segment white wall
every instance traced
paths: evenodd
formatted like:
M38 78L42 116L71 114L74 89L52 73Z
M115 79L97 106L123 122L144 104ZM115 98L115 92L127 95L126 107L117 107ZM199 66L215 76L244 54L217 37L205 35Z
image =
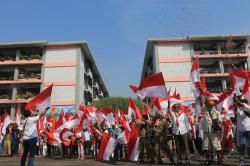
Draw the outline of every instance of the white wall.
M46 82L59 81L75 81L76 79L76 67L57 67L55 68L45 68L45 74L44 79Z
M173 94L176 87L177 93L180 93L181 97L186 96L192 96L191 90L190 87L190 82L167 82L166 85L167 90L169 90L170 87L171 89L171 94Z
M191 62L184 62L182 63L160 63L159 66L161 72L162 70L162 74L163 72L164 77L175 76L188 76L189 78L191 67Z
M159 57L160 58L169 58L186 57L190 57L191 46L188 44L182 44L180 45L156 45L155 48L155 52Z
M47 50L45 54L46 58L45 59L45 63L49 63L62 62L76 62L77 49L75 48L70 48L66 49L51 49Z
M172 45L156 45L154 49L155 56L159 58L159 59L164 58L190 58L191 54L191 45L189 44L184 44L174 45L170 44ZM170 63L159 63L158 61L159 71L161 71L162 72L164 77L189 77L191 68L191 62ZM166 86L168 90L170 86L173 94L175 88L176 88L178 93L182 96L191 96L192 94L190 88L190 82L166 82Z
M53 88L51 101L75 101L75 86L54 86Z
M50 67L44 68L44 75L43 82L52 82L71 81L76 82L77 79L76 74L76 67L74 66L72 67ZM77 51L78 48L70 48L62 49L64 48L60 48L58 49L48 49L45 53L45 60L44 58L45 65L51 63L60 63L71 62L76 63ZM51 102L70 101L76 101L76 87L74 86L60 86L54 85L52 95L52 97Z

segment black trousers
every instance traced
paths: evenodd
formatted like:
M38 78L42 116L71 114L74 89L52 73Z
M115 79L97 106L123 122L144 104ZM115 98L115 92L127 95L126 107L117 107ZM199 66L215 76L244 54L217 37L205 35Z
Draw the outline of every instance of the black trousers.
M36 151L37 145L36 147L37 142L37 138L33 138L28 140L23 140L23 153L21 159L21 164L20 164L21 166L25 166L25 164L27 157L28 156L28 166L33 166L34 159ZM28 155L29 154L29 157Z
M186 161L190 162L190 153L188 143L188 133L187 133L183 135L174 135L175 143L176 147L177 161L181 161L182 159L181 155L184 153L185 155Z

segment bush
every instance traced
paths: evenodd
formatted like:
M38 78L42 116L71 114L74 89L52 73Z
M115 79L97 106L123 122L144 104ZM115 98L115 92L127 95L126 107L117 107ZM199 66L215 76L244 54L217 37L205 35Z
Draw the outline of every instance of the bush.
M41 60L41 56L39 55L31 55L30 58L31 60L36 59L37 59Z
M98 109L108 106L112 106L114 111L115 110L118 109L118 108L123 110L126 111L128 110L128 103L129 99L125 97L106 97L108 98L103 98L97 101L96 100L96 105L97 109ZM134 100L137 106L141 109L143 108L143 102L139 100Z
M28 99L33 97L34 95L30 92L26 92L25 98Z
M27 55L21 55L20 58L20 60L29 60L30 57Z

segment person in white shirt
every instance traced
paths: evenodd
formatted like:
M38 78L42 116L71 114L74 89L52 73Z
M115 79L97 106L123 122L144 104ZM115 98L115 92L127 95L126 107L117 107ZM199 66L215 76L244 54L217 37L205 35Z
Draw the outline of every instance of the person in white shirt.
M186 160L186 164L187 166L190 165L190 153L188 144L188 140L191 129L192 130L190 125L188 117L184 111L183 110L180 103L175 103L173 106L173 111L170 110L170 101L168 101L168 112L169 114L173 125L172 129L173 131L176 148L177 160L177 164L181 165L182 163L182 156L181 158L182 153L185 153Z
M44 116L49 108L49 107L46 109L38 115L37 116L33 116L30 111L26 111L25 110L24 115L26 118L24 121L23 130L24 133L23 138L23 153L21 158L21 162L20 164L21 166L25 166L25 163L28 155L29 153L28 162L28 166L33 166L34 158L36 150L37 142L37 121L43 116Z
M90 155L91 145L91 134L87 126L84 130L83 128L84 145L84 151L86 155Z
M239 153L240 157L239 162L240 162L240 166L244 165L245 159L245 153L247 146L248 144L249 146L250 136L250 119L248 115L249 115L250 111L250 107L247 103L249 102L246 100L242 100L240 101L235 101L235 108L236 126L236 140Z

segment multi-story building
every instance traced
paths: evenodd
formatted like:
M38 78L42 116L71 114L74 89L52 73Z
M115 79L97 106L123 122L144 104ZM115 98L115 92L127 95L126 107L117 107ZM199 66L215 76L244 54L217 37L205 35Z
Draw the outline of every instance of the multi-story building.
M54 84L51 99L51 103L53 107L53 111L59 111L63 108L65 111L69 110L74 111L78 108L81 102L84 101L86 105L101 98L109 96L108 92L99 72L86 41L74 42L49 43L45 41L37 41L35 42L5 43L0 43L0 114L6 111L10 114L12 118L15 117L15 111L16 113L18 103L21 103L21 107L23 108L25 104L33 97L52 83Z
M215 35L213 36L189 36L185 38L176 38L170 39L166 38L158 39L148 39L145 57L142 71L141 80L142 80L149 75L158 72L162 72L164 77L167 88L171 88L172 93L176 87L178 93L180 93L183 100L190 101L194 100L190 89L190 72L193 61L195 57L198 57L201 70L200 71L200 76L204 77L209 91L215 93L220 93L227 89L229 84L228 77L234 66L240 69L249 69L249 57L250 35Z

